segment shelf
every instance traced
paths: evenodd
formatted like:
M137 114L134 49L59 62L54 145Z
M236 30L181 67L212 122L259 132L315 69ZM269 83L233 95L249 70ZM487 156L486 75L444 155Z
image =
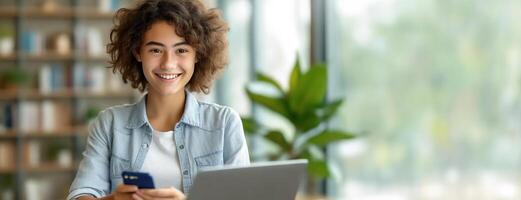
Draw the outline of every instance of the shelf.
M14 130L10 130L0 133L0 139L5 139L16 138L18 137L30 139L49 138L65 137L82 136L87 136L88 134L88 128L85 126L79 126L77 127L72 127L59 129L50 131L38 130L30 131Z
M18 16L18 11L17 13L16 7L12 7L8 6L9 7L0 8L0 18L14 18Z
M84 143L88 135L88 123L83 120L90 108L98 108L133 101L141 95L125 85L115 84L109 87L113 80L108 81L107 78L112 78L110 70L101 66L109 66L110 56L98 45L104 45L113 22L116 8L111 5L111 10L102 11L98 1L86 3L76 0L53 1L55 5L45 4L52 1L36 0L38 1L7 1L12 3L0 6L0 21L8 26L12 26L15 49L8 54L0 56L0 71L16 68L21 68L30 74L32 79L24 86L10 86L4 83L0 88L0 104L5 108L0 115L8 115L15 121L15 129L0 130L0 143L6 143L9 152L13 151L14 161L8 161L0 170L0 181L7 175L13 175L15 199L24 199L26 181L32 177L61 176L71 176L78 168ZM69 166L62 166L54 159L50 147L45 146L55 142L67 144L62 147L70 150L72 160ZM65 34L69 43L68 51L56 51L59 34ZM19 120L26 120L20 127L42 129L45 122L56 129L51 131L17 129ZM39 154L41 159L38 165L29 165L29 157L34 154ZM56 193L56 188L68 187L68 183L48 182L54 186L49 193ZM47 108L54 110L54 119L42 120ZM53 88L52 92L42 93L39 84L47 88ZM77 34L92 29L100 32L97 35L93 33ZM61 80L54 81L57 73ZM75 83L79 83L82 87L74 87ZM41 113L35 117L32 113ZM52 87L46 87L48 82Z
M57 138L64 137L83 136L87 136L88 134L88 130L86 126L81 126L77 127L65 128L61 129L49 131L39 130L30 131L12 130L5 131L0 133L0 139L14 139L20 137L20 138L33 139Z
M9 89L1 89L0 92L0 94L3 94L0 96L0 100L4 101L13 100L17 98L18 92L17 90Z
M115 13L113 12L102 12L95 9L80 10L76 10L69 8L57 8L56 10L46 11L39 8L27 8L21 12L17 11L15 7L8 7L4 8L0 8L0 18L9 18L24 17L40 19L42 18L61 19L83 18L88 19L112 19Z
M80 10L75 13L75 17L80 18L99 19L112 19L115 13L111 12L102 12L95 10Z
M11 130L7 131L0 132L0 140L3 139L15 139L17 137L16 132L15 132Z
M41 130L33 131L18 131L19 135L23 138L32 139L40 139L51 138L68 137L79 136L83 136L87 135L87 127L83 126L81 127L77 127L65 128L56 130L48 131Z
M0 61L14 61L18 58L17 57L16 55L0 55Z
M22 15L25 17L34 18L70 18L74 17L74 12L69 8L58 7L57 9L46 11L39 8L28 8L22 11Z
M16 168L14 167L6 167L8 168L4 167L0 167L0 174L13 173L17 172L16 171Z
M69 55L71 54L66 55L51 53L47 53L43 55L23 54L21 57L16 55L0 55L0 61L15 61L18 59L22 58L27 61L36 62L60 61L72 61L93 62L105 62L109 60L110 59L106 56L77 56Z
M48 94L44 94L36 90L25 90L23 89L19 91L13 90L0 89L1 96L0 100L6 101L10 100L27 99L35 100L48 99L58 99L81 98L131 98L136 96L136 94L130 91L126 92L118 92L108 91L102 92L80 91L74 91L70 89L61 91L46 93Z
M70 54L59 54L51 53L47 53L42 55L37 55L27 54L21 55L23 56L25 60L30 61L70 61L74 60L74 57Z
M52 172L73 172L77 170L78 166L79 163L74 163L70 166L62 166L56 163L52 162L47 162L49 163L41 163L37 165L39 166L26 166L22 167L22 170L27 172L29 173L33 173Z

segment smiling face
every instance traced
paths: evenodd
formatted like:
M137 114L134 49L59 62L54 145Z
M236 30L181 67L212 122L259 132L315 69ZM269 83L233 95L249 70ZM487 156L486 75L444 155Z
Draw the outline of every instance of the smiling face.
M142 45L136 55L137 60L142 63L143 71L145 77L148 83L148 94L164 96L178 94L184 92L184 88L190 80L193 74L196 61L196 50L186 42L185 39L177 35L175 31L175 27L164 21L159 21L151 25L150 29L145 32Z

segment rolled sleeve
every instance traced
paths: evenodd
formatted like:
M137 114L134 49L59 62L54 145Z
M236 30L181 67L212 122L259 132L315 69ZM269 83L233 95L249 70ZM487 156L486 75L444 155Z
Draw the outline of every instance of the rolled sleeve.
M229 165L248 165L250 162L248 148L243 129L242 122L240 118L239 114L230 108L226 108L228 109L225 128L225 134L224 157L224 164Z
M89 125L89 134L85 151L83 153L83 158L79 166L75 179L71 185L67 199L73 199L82 195L83 194L89 194L99 198L110 193L109 165L110 157L110 142L111 144L110 134L107 128L107 124L110 124L111 117L109 112L104 111L100 113L96 119Z
M82 196L85 196L90 195L96 197L94 198L99 198L103 196L103 193L100 191L94 188L81 188L71 191L67 197L67 200L74 200Z

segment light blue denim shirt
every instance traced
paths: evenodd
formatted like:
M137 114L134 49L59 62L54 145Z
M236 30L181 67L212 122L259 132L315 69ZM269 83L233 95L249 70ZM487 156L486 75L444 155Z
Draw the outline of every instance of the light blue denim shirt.
M75 178L70 188L67 199L73 199L83 194L88 194L98 197L105 196L113 192L122 181L121 174L123 170L140 171L151 143L153 130L146 116L146 100L144 96L140 101L134 104L115 106L102 111L90 125L86 147ZM211 166L228 165L249 165L249 155L241 121L239 115L229 107L208 103L200 102L190 93L186 92L185 110L181 119L175 126L174 135L178 153L182 177L182 185L184 193L188 194L198 169Z

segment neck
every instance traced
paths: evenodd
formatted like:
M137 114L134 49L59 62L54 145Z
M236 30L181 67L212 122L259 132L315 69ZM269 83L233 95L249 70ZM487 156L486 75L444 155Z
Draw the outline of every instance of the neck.
M184 89L183 91L175 94L169 95L159 95L153 92L149 92L146 98L146 111L147 117L153 128L158 131L169 131L174 129L175 125L181 118L184 112L185 98L186 95Z

